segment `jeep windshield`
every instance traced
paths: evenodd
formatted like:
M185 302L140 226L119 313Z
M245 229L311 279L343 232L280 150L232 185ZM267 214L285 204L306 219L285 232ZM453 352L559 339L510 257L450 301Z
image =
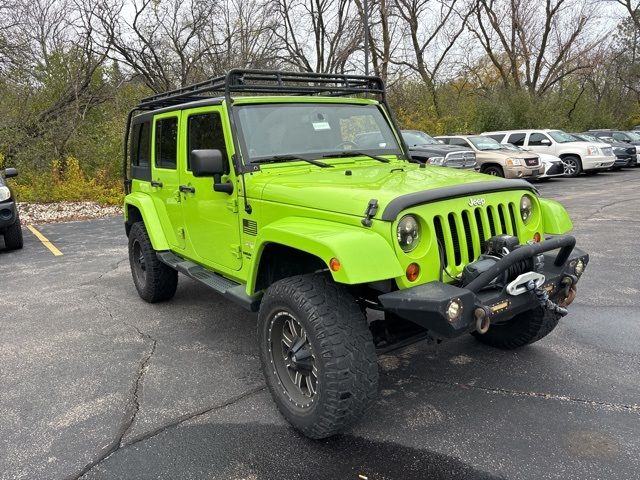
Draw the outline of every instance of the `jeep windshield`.
M549 131L548 134L558 143L566 143L580 141L579 139L565 132L559 130L557 131Z
M466 138L479 150L484 151L502 150L506 148L505 147L492 138L485 136L471 136Z
M402 151L388 122L378 107L374 105L299 103L279 103L275 104L240 105L236 107L238 121L240 129L244 163L264 163L273 158L288 158L292 161L301 158L310 159L331 158L333 153L337 157L346 157L350 150L354 152L353 156L382 155L402 155Z

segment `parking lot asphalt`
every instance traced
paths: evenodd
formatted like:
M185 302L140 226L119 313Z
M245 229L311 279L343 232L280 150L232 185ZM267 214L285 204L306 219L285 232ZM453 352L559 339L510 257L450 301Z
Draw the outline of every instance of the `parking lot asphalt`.
M640 169L573 179L557 179L538 185L543 195L563 202L572 216L579 245L591 254L591 262L578 288L578 297L555 331L537 344L509 353L482 346L469 336L437 345L417 344L380 356L380 397L373 409L352 431L328 440L311 441L298 434L281 418L269 396L259 368L254 317L194 281L181 277L174 301L149 306L138 298L130 276L123 225L120 218L36 226L64 255L55 257L25 228L25 248L17 252L0 252L0 479L70 478L353 479L511 478L516 479L571 478L636 479L640 471L640 341Z

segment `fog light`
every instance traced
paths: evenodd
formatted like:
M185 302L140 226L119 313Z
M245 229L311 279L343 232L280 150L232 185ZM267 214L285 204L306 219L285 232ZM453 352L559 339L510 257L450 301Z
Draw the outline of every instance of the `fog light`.
M577 261L575 268L575 272L577 276L579 276L583 273L585 266L585 265L582 259L581 259Z
M458 299L454 299L449 302L446 313L449 321L452 322L457 321L460 317L462 313L462 305Z
M407 268L406 272L406 276L409 281L414 282L418 277L420 272L420 268L418 264L414 263L411 263Z

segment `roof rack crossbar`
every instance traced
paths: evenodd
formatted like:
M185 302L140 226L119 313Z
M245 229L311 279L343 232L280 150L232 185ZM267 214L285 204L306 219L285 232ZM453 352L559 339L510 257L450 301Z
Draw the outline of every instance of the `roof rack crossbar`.
M382 96L384 100L385 90L381 78L369 76L305 72L289 72L235 69L230 71L224 76L215 77L198 83L148 97L143 99L137 107L142 110L147 110L185 103L211 97L213 93L224 93L229 100L232 93L317 95L340 96L355 94L370 94Z

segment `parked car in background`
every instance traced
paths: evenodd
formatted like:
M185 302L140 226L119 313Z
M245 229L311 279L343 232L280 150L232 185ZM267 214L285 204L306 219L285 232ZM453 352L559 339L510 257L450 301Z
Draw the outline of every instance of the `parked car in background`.
M572 177L578 176L582 172L591 174L606 170L613 166L615 161L615 156L612 149L608 144L599 142L585 142L561 130L543 129L523 129L516 130L485 132L481 135L490 137L501 143L509 143L529 149L537 153L544 153L554 155L562 159L565 169L565 175Z
M478 167L475 153L470 147L447 145L435 139L424 132L416 130L402 130L401 133L405 142L409 149L412 158L427 164L457 168L474 169Z
M523 152L516 153L512 150L507 149L491 138L475 135L458 135L454 136L440 136L434 137L448 145L452 145L460 147L467 147L473 149L476 154L476 159L481 173L508 178L535 178L543 172L542 165L538 156Z
M596 137L587 132L581 133L572 133L570 134L584 141L591 142L604 141L610 145L616 158L614 165L612 166L612 170L619 170L624 167L632 167L637 165L637 148L634 146L624 142L620 142L613 139L601 138Z
M632 145L636 147L636 160L634 164L629 166L636 166L638 162L637 152L640 147L640 135L634 132L627 132L610 129L592 129L585 133L595 137L602 141L613 144L615 142L621 143L627 145Z
M564 164L560 158L549 154L537 153L538 156L544 168L544 173L538 176L538 180L545 180L554 177L564 177ZM502 143L503 146L510 150L524 152L529 151L524 148L507 143Z
M6 179L17 176L17 171L13 168L7 168L4 170L0 170L0 235L4 236L5 247L10 250L19 249L23 247L23 238L17 205L13 190L6 184Z

